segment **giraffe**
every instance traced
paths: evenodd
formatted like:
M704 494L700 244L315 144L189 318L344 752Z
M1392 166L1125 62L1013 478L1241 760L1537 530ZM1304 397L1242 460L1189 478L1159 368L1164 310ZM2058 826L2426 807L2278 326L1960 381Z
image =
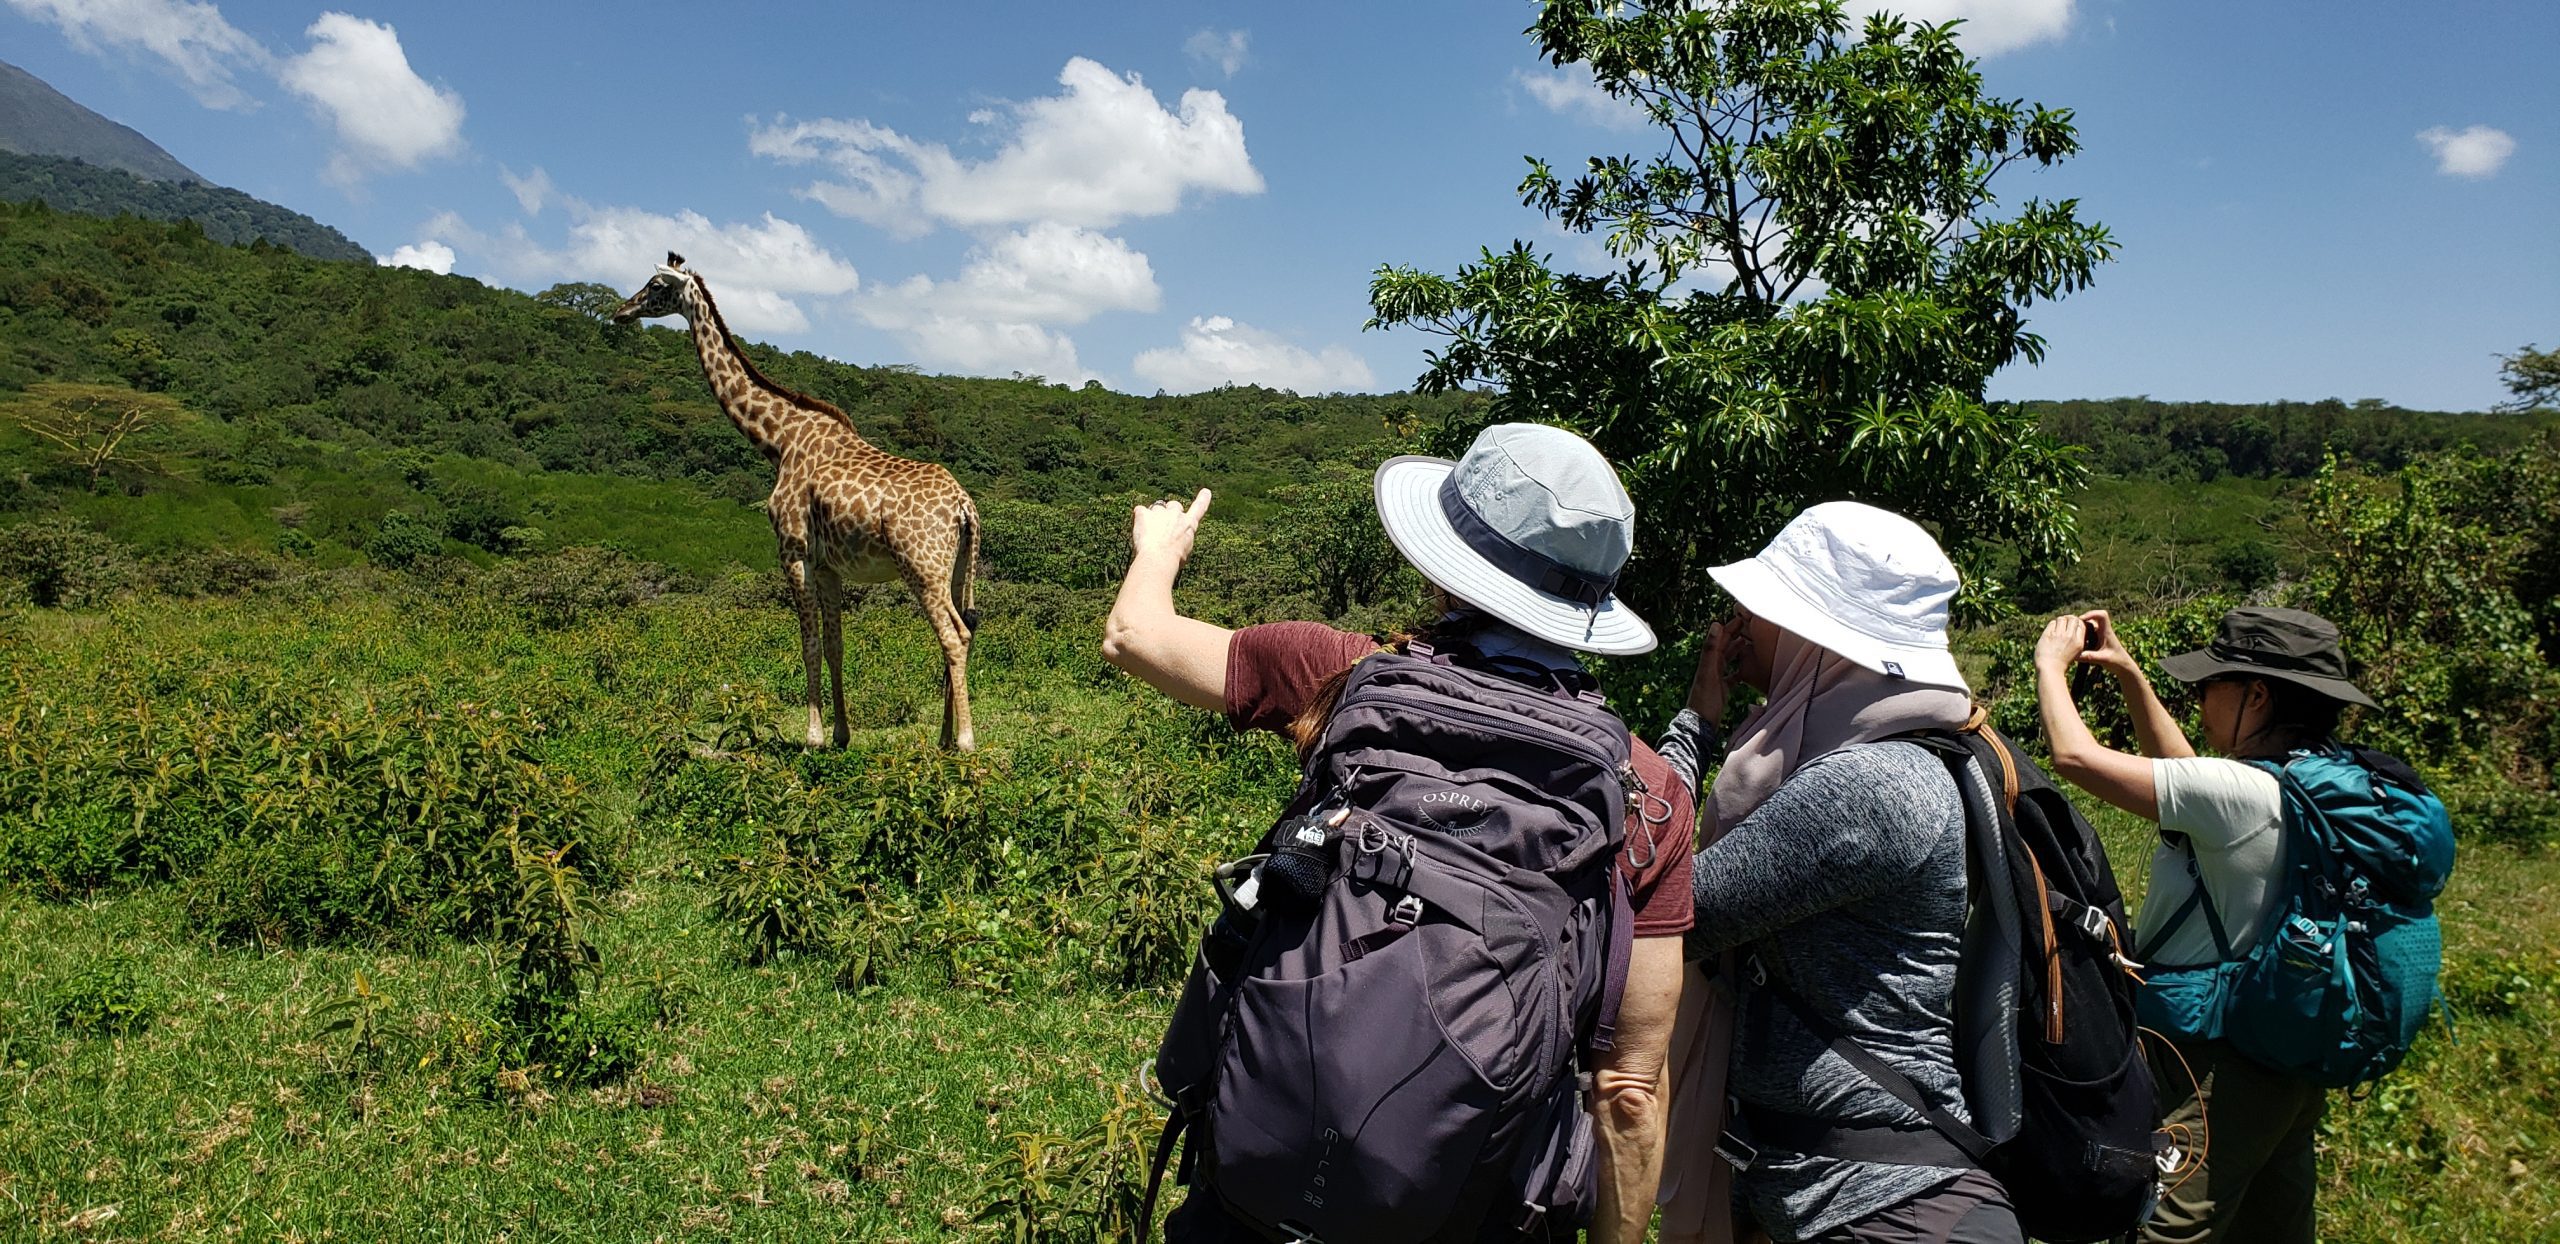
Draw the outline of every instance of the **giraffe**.
M672 251L647 283L612 314L614 322L682 315L714 396L729 419L778 470L767 509L778 543L782 571L798 614L806 687L808 747L821 747L826 740L819 696L822 657L832 692L835 746L849 741L843 684L840 609L844 584L904 580L936 630L945 664L943 747L966 751L975 747L965 675L976 615L973 585L979 530L973 499L943 466L893 456L864 441L840 407L772 382L736 347L703 280Z

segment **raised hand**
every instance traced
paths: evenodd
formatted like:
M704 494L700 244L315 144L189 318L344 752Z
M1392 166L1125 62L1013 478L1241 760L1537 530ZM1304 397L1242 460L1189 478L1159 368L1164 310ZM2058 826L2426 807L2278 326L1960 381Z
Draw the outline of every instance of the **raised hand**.
M2063 674L2086 652L2089 635L2088 624L2080 614L2058 616L2049 621L2035 643L2033 660L2039 673Z
M1720 725L1725 713L1734 676L1749 643L1748 633L1739 617L1712 624L1707 631L1687 700L1687 706L1712 725Z
M1187 507L1177 500L1165 500L1133 508L1131 538L1134 559L1168 557L1178 563L1186 560L1192 550L1197 530L1211 503L1211 491L1203 487Z
M2084 645L2076 660L2097 667L2119 675L2136 671L2138 666L2113 628L2110 614L2104 610L2093 610L2079 615L2085 630Z

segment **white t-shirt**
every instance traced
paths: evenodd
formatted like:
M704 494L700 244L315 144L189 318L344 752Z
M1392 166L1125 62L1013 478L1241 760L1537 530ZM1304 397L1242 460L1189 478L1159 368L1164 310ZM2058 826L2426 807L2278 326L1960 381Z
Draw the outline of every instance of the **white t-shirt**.
M2200 757L2155 760L2152 765L2163 839L2153 855L2148 889L2136 925L2136 946L2142 946L2190 898L2199 874L2235 953L2249 948L2275 897L2275 885L2284 862L2281 791L2276 778L2261 768L2234 760ZM2152 950L2145 961L2172 967L2220 961L2205 911L2200 905L2162 945ZM2171 835L2180 835L2192 850L2197 872L2190 874L2188 850L2173 844Z

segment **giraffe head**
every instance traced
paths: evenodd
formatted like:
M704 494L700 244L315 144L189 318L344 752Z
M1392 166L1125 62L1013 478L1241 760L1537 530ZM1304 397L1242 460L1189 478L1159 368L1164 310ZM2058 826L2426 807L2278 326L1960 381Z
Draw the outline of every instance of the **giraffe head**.
M684 270L682 256L669 251L666 264L660 266L646 284L622 303L612 315L615 323L628 323L638 319L680 315L690 317L694 308L694 277Z

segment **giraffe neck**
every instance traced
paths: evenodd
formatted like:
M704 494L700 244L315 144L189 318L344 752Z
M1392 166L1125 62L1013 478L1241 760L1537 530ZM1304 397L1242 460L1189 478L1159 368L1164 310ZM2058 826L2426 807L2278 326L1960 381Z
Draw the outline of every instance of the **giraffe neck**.
M851 430L849 420L811 407L797 396L766 381L736 346L706 288L697 276L692 282L693 298L686 319L707 381L727 417L768 460L778 461L800 428L813 423L832 424Z

